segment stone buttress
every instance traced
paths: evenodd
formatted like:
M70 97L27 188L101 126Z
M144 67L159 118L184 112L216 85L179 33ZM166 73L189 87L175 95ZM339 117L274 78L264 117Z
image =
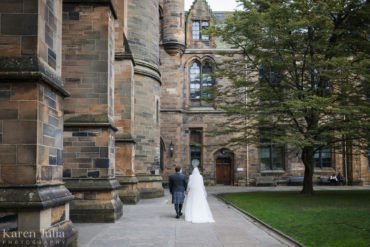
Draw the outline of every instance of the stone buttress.
M115 134L116 128L114 124L114 64L115 52L114 24L116 16L114 6L110 0L81 1L65 0L63 8L63 79L67 90L72 94L65 104L64 145L64 166L63 177L67 187L75 197L71 204L71 218L77 222L113 222L122 216L122 204L118 192L120 185L115 176Z
M61 44L62 22L62 0L40 0L36 1L24 0L16 1L0 1L0 8L1 27L0 36L0 127L0 219L2 231L0 238L0 246L77 246L77 235L73 228L69 216L69 207L73 196L65 187L62 180L63 164L63 119L64 97L69 96L61 80Z
M140 195L137 187L138 181L135 172L134 160L135 154L134 126L134 60L126 37L127 33L127 0L117 2L117 18L115 32L116 30L115 55L115 77L114 114L115 124L118 130L116 133L115 143L116 155L116 176L122 187L118 192L123 203L130 204L136 204L140 198Z

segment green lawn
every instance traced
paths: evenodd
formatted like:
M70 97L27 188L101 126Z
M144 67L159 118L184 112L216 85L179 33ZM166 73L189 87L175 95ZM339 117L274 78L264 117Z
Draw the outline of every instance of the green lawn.
M304 196L296 192L262 192L240 193L222 195L222 198L232 203L273 227L290 236L306 246L319 247L370 247L370 190L366 191L318 191L312 196Z

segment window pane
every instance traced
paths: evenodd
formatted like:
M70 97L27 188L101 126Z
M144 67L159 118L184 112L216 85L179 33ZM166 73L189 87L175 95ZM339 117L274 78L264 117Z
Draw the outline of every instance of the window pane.
M203 63L202 72L202 93L202 97L208 97L208 98L212 97L210 90L210 88L214 86L214 80L211 75L213 70L212 65L207 62L204 65Z
M331 167L331 154L330 149L326 148L322 150L322 156L321 154L322 160L322 167Z
M269 130L260 130L260 143L261 145L259 149L260 151L260 155L261 169L264 170L279 170L284 169L284 146L272 143L271 138L270 139L271 134Z
M269 83L274 86L277 85L279 85L281 81L281 75L273 69L274 68L264 66L260 66L259 69L259 78L265 83Z
M283 148L281 146L273 145L272 148L272 169L274 170L279 169L283 169Z
M192 26L192 35L193 39L198 40L200 39L200 22L198 21L193 21Z
M208 41L209 40L209 36L205 34L202 34L202 40L204 41Z
M190 132L191 132L190 135L190 143L193 144L202 144L202 130L200 129L191 129Z
M202 31L207 30L209 26L209 22L207 21L202 21ZM204 41L208 41L209 40L209 36L203 33L202 33L201 37L203 38L200 38Z
M261 171L262 170L271 170L270 148L268 147L264 147L260 148Z
M331 167L331 149L329 148L323 148L315 152L314 157L315 168L316 167L321 168L325 168Z
M368 167L370 170L370 142L368 145L368 151L367 155L368 161Z
M190 129L190 161L197 160L199 161L199 167L201 167L202 148L201 149L202 139L202 129Z
M264 147L260 149L260 153L261 159L263 159L268 158L269 160L270 154L270 148L268 147Z
M321 167L321 160L320 162L321 158L321 153L322 152L318 151L314 153L314 163L315 167L321 168L319 167Z
M190 98L193 99L200 99L200 65L196 62L194 63L193 63L190 69Z

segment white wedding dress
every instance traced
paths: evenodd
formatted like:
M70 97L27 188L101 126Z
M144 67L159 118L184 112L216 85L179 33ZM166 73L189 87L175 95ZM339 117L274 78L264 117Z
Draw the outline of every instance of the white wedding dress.
M198 168L194 168L192 175L190 175L189 180L188 186L187 188L188 194L185 200L185 206L184 204L185 212L184 210L185 216L185 221L196 223L210 223L215 222L211 211L207 201L207 193L205 189L203 181L203 177L201 176Z

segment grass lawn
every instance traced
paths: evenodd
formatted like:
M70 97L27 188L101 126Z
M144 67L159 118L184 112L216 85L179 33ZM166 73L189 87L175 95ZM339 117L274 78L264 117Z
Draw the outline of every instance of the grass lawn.
M221 196L222 198L232 203L273 227L290 236L306 246L319 247L370 247L370 190L366 191L316 191L313 196L304 196L297 192L258 192L227 194Z

